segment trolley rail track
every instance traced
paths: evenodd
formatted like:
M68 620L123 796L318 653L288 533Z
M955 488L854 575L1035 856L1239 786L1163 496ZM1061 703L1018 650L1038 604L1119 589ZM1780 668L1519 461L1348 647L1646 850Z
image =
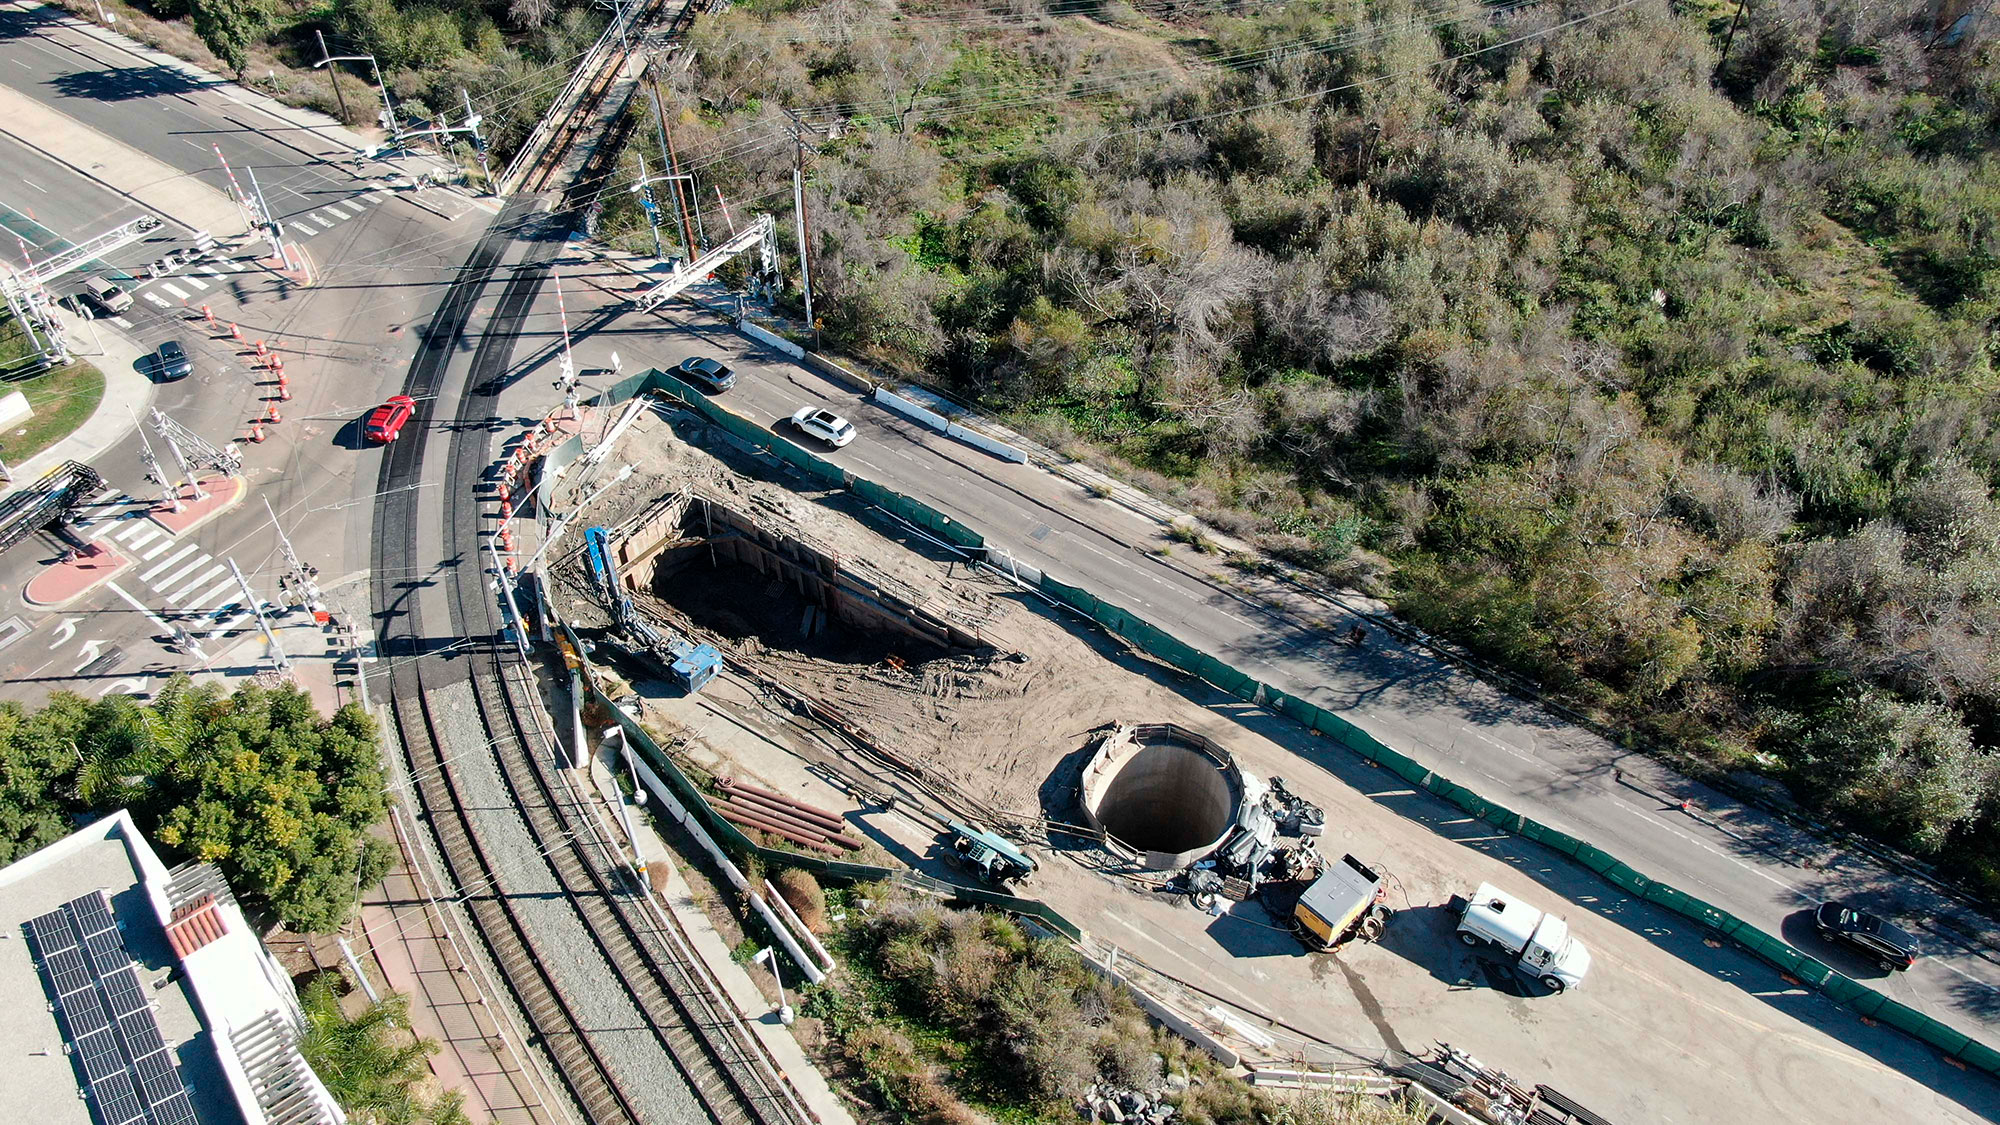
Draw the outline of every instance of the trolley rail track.
M547 927L532 928L500 878L502 867L478 832L489 814L468 812L466 770L496 768L530 841L575 919L658 1045L663 1067L676 1072L703 1110L672 1110L666 1125L704 1116L717 1125L802 1125L813 1120L672 918L634 886L594 807L581 799L551 755L558 748L531 689L530 667L495 643L500 615L482 565L488 531L476 493L490 459L491 427L513 358L515 339L562 240L528 215L533 204L524 200L496 219L434 316L407 383L413 394L445 392L447 372L474 305L490 298L491 282L506 277L492 320L472 356L456 414L443 464L443 563L422 557L418 494L405 488L422 478L430 426L408 432L384 459L376 514L375 589L384 653L395 658L391 718L401 734L416 795L451 880L537 1043L553 1062L562 1090L591 1125L622 1125L660 1118L661 1092L640 1087L653 1073L618 1073L633 1056L594 1041L578 997L565 994L563 966L585 950L548 948ZM430 693L455 686L467 678L477 714L441 723ZM449 623L427 635L421 598L432 584L442 584ZM501 266L507 242L518 234L532 241L527 259L511 270ZM483 745L468 741L465 723L482 723ZM536 903L534 919L544 923L545 903ZM634 1027L609 1029L630 1039Z
M504 893L496 893L496 870L482 846L454 786L419 671L412 670L415 691L398 691L391 707L430 826L454 885L465 892L465 905L509 987L534 1030L534 1039L552 1056L563 1086L587 1121L600 1125L637 1124L643 1120L628 1100L609 1064L597 1051L572 1008L535 953L522 920Z
M539 143L540 149L527 169L522 172L517 189L526 193L552 190L572 148L586 135L611 88L631 58L648 54L641 49L628 50L622 46L606 50L597 62L598 72L591 77L573 106ZM585 185L607 174L611 165L604 152L616 153L619 138L614 136L601 146L578 178ZM668 39L678 39L691 24L694 16L706 8L705 0L686 0L663 35ZM671 0L646 0L627 20L633 35L643 35L642 31Z

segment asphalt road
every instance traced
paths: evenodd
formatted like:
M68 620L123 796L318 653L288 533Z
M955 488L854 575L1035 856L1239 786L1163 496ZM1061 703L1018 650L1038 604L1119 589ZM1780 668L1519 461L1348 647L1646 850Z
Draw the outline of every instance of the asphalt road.
M1864 855L1807 835L1473 678L1377 631L1361 651L1336 641L1356 619L1342 607L1275 587L1244 589L1216 572L1225 569L1166 539L1161 525L1040 469L1006 463L912 423L738 335L723 321L678 304L665 318L610 314L637 279L602 272L569 305L579 367L608 366L610 352L619 352L626 370L675 364L690 354L712 354L737 366L742 380L722 401L741 416L788 433L783 421L802 404L825 404L855 423L859 438L845 449L814 451L966 523L1021 561L1141 614L1170 633L1278 688L1338 713L1387 743L1509 807L1601 846L1635 867L1748 920L1917 1009L1990 1042L2000 1005L2000 968L1992 922L1922 882L1884 869ZM1909 973L1884 973L1868 960L1818 939L1809 922L1810 907L1836 896L1894 916L1927 942L1927 956ZM547 316L528 330L552 335Z
M122 403L141 417L150 404L214 445L240 439L276 391L269 373L255 365L251 344L261 338L285 360L292 398L264 445L244 445L250 490L244 502L186 536L166 536L144 519L144 508L161 490L146 480L139 436L92 459L109 484L83 529L140 560L106 587L58 613L38 612L11 597L61 550L45 536L1 557L0 698L34 700L55 689L143 692L173 670L250 672L262 654L240 596L223 582L229 560L239 563L262 600L279 601L276 579L283 570L267 499L304 562L317 567L336 612L364 618L369 515L380 452L359 441L359 419L398 388L431 310L486 216L456 224L435 212L468 210L467 201L430 192L420 206L392 185L393 167L348 160L353 148L270 115L221 84L204 82L10 5L0 7L0 80L135 153L144 153L219 193L226 181L208 144L220 143L240 178L254 169L268 199L318 270L317 284L303 288L262 263L256 245L149 280L140 269L168 246L188 246L186 232L170 228L107 259L135 274L133 307L82 332L79 349L150 375L146 354L167 338L183 341L197 368L185 381L146 385L150 396ZM27 173L0 186L0 201L24 230L40 230L37 254L74 244L144 210L89 174L0 141L0 160ZM164 647L165 622L214 634L204 660L184 657ZM325 640L307 627L286 640L319 656ZM204 304L219 318L212 329L187 312ZM150 432L158 458L172 468L168 450Z

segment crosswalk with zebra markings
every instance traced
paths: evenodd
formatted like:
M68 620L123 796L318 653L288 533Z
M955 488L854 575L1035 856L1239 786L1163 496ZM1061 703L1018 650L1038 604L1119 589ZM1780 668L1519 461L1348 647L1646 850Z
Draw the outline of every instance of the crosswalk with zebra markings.
M146 285L140 295L157 307L170 308L172 303L152 291L157 290L176 300L189 300L225 280L227 275L257 268L254 260L218 258L211 263L205 263L192 270ZM321 207L307 215L298 215L282 220L284 225L309 235L320 233L345 220L365 213L368 205L379 204L390 195L390 189L375 184L359 195Z
M79 507L76 522L86 539L113 544L139 566L138 582L165 599L168 617L187 621L190 632L216 639L246 625L255 614L241 596L241 588L225 562L219 561L195 543L183 542L144 516L150 506L110 486Z

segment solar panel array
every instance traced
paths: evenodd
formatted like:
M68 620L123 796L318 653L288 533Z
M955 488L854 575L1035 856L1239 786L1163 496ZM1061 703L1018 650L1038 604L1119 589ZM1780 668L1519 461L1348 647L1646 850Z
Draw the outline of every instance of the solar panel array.
M174 1059L166 1045L104 893L99 890L27 922L75 1062L100 1125L200 1125Z

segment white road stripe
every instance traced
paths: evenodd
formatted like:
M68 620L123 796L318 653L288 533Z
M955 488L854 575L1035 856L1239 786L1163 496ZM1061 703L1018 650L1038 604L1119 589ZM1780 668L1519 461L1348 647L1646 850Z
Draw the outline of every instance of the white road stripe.
M170 589L189 573L199 567L212 561L211 557L205 553L179 571L157 583L148 583L156 590Z
M124 329L129 329L133 327L132 322L121 316L107 318L114 324Z
M106 520L99 524L85 536L89 539L96 540L105 535L118 525L119 519L115 517Z
M114 540L121 542L136 550L165 533L158 526L142 520L131 520L128 528L113 536Z
M252 611L244 611L220 625L207 634L208 638L214 639L222 637L252 616Z
M187 293L179 289L170 283L162 282L159 287L175 298L184 300L188 297Z
M301 229L310 234L319 233L319 228L307 221L305 217L295 217L287 221L288 225L297 229Z
M179 608L193 592L212 582L227 569L226 565L219 564L168 596L167 600L171 606Z
M150 585L154 577L177 563L191 553L198 549L198 544L188 543L181 550L140 576L142 581Z
M164 632L171 632L171 627L167 622L145 605L132 596L114 581L106 583L110 589L153 622Z
M176 541L173 537L169 536L141 556L141 562L147 562L171 548L175 545Z
M354 200L344 200L332 205L328 208L337 207L349 212L353 215L357 216L365 212L365 206Z
M209 284L198 279L191 275L183 275L181 280L187 284L194 287L198 290L205 291L210 288Z
M218 606L221 600L237 587L232 575L191 600L187 612L201 612Z
M222 276L223 272L214 265L210 264L202 264L199 268L204 272L217 277Z
M350 217L338 211L334 211L330 208L324 208L315 212L313 216L315 220L320 222L329 227Z
M171 308L170 304L159 296L150 292L146 292L141 295L146 299L161 308Z

